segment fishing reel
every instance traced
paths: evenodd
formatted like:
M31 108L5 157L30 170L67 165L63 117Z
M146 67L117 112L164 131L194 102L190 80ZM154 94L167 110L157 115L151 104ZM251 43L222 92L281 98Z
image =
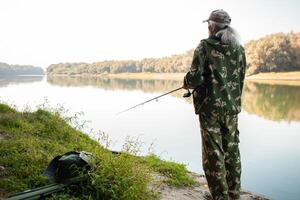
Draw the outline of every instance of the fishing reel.
M185 89L186 91L183 95L184 98L187 98L191 96L193 94L188 90L190 89Z
M188 86L188 82L186 78L187 77L184 77L183 84L182 88L186 91L183 95L183 98L187 98L191 96L192 94L189 89Z

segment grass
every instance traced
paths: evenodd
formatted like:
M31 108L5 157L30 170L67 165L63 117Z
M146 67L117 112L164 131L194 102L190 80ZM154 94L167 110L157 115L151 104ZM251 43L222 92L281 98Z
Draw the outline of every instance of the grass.
M156 172L159 173L165 177L166 178L162 180L164 183L178 187L185 186L192 186L196 184L196 183L188 174L188 172L185 166L186 165L176 163L174 162L167 161L163 161L155 155L150 155L146 157L145 156L144 160L151 169Z
M69 125L72 118L62 117L60 111L39 109L34 112L26 111L20 112L5 104L0 104L0 189L0 197L9 194L45 185L50 182L41 175L50 161L57 155L61 155L71 150L86 151L93 153L96 159L96 164L94 169L90 172L88 177L76 191L67 191L53 195L50 199L146 199L154 199L158 197L155 191L149 189L149 185L152 181L152 173L158 173L166 178L164 182L178 187L187 186L192 186L195 182L187 175L187 171L184 165L160 160L159 158L153 155L142 157L130 154L138 152L137 147L140 145L130 142L124 145L126 152L117 155L113 154L102 146L98 141L93 140L81 131ZM130 151L130 146L133 146L134 151Z

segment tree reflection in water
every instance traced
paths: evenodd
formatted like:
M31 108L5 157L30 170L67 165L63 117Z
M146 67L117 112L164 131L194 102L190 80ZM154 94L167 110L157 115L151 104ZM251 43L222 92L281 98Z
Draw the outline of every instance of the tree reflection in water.
M282 121L280 120L289 121L300 121L300 86L280 85L272 85L263 83L259 83L247 81L244 88L243 105L244 110L249 113L253 114L275 121Z
M276 85L246 81L244 86L243 103L243 109L250 114L254 114L273 121L300 121L300 86ZM47 81L53 85L78 87L91 86L108 90L140 90L146 92L166 92L181 86L182 82L179 80L159 80L137 79L128 79L101 77L64 77L55 76L51 77L47 77ZM178 97L182 97L182 92L177 92L172 95ZM187 102L192 103L191 98Z
M38 82L43 80L43 76L0 76L0 87L5 87L12 84L20 84L27 83Z

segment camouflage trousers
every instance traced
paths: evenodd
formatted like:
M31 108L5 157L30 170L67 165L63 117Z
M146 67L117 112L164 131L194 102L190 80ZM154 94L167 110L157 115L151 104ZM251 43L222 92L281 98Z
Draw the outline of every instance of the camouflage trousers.
M220 200L239 199L241 184L240 180L241 174L241 166L239 148L238 146L239 142L239 132L237 126L237 115L217 117L207 117L200 114L199 117L201 130L202 144L202 163L210 192L214 200Z

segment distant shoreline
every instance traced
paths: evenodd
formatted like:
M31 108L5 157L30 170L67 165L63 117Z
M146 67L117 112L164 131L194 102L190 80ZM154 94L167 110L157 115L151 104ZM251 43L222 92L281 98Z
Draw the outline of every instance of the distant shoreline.
M254 78L248 79L246 77L246 81L249 82L253 82L261 84L276 85L294 86L300 86L300 79L298 80L299 79L294 80L284 79L252 79Z
M65 75L66 74L49 74L46 76L56 76L81 77L106 77L110 78L131 79L147 79L152 80L150 79L157 80L183 80L185 73L119 73L117 74L95 74L97 75L89 74ZM298 72L275 72L261 73L253 75L248 76L247 75L246 80L256 81L269 82L278 82L282 83L289 82L299 82L298 84L300 85L300 76L300 72L296 71Z
M267 84L274 85L285 85L296 86L300 86L300 72L270 72L266 73L261 73L245 77L247 81L252 81L254 82Z
M273 72L261 73L253 75L247 76L246 78L250 80L283 80L287 80L300 81L300 71L296 71L294 72Z
M185 73L120 73L116 74L95 74L97 75L89 74L79 74L75 75L55 74L46 75L48 76L53 76L60 77L58 76L65 77L93 77L106 78L104 77L110 78L129 79L136 79L155 80L183 80Z

